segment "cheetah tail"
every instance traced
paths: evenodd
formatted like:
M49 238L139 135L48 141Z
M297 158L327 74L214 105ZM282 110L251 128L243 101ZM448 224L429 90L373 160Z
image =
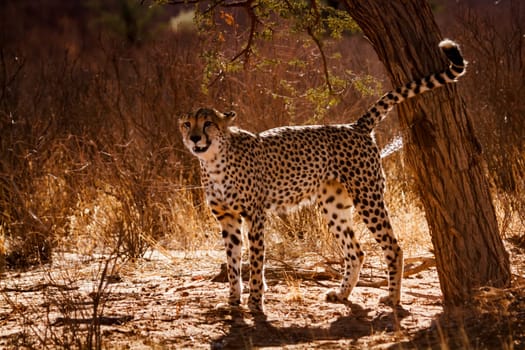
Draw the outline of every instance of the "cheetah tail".
M417 95L441 86L451 83L456 82L459 77L465 74L467 63L464 59L458 45L450 39L446 39L440 42L439 47L448 59L450 63L448 68L440 72L432 74L421 79L415 80L384 95L373 105L369 108L367 112L358 119L357 126L364 130L371 132L376 125L393 109L394 105L398 104Z

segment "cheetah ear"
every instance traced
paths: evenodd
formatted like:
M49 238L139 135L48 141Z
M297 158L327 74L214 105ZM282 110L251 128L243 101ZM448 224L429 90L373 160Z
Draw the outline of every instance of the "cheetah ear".
M236 116L236 112L232 111L228 111L230 112L224 112L223 114L227 122L230 123L235 120Z

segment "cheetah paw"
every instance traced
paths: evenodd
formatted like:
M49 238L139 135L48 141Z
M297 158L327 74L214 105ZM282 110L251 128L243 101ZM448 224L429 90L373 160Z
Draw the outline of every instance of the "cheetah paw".
M395 307L400 305L400 302L399 297L394 297L390 295L383 297L380 298L380 303L384 304L388 306Z
M235 307L240 305L241 303L240 297L229 297L228 301L228 305L231 306Z
M223 311L229 310L234 307L237 307L225 302L221 302L217 304L216 304L214 308L216 309L214 310Z
M326 295L326 301L334 303L343 303L347 302L347 298L342 296L339 292L335 290L330 290Z
M264 314L264 307L262 302L254 301L250 300L248 303L248 307L251 312L254 313Z

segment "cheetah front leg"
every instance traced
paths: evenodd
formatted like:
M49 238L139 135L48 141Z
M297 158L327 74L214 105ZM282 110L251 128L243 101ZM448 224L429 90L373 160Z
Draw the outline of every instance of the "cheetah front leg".
M264 293L266 289L266 284L264 278L265 249L264 236L264 227L265 219L264 214L257 214L253 216L252 220L247 219L249 229L248 236L250 246L249 250L250 270L250 279L249 283L250 289L250 295L248 303L249 309L254 312L264 312Z
M335 302L345 302L358 281L361 268L364 262L365 256L356 237L351 225L351 216L352 201L344 187L339 182L333 181L322 186L318 201L328 226L329 230L334 236L343 253L344 265L344 273L339 290L334 290L329 292L326 297L328 301Z
M240 306L242 289L242 236L241 232L242 222L242 218L229 213L225 213L221 215L216 215L221 227L221 231L224 242L227 259L227 271L230 289L229 294L229 304L233 306Z

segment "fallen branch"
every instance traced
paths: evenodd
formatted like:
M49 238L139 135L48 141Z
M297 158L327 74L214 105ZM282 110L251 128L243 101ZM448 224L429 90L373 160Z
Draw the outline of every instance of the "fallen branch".
M133 320L133 316L129 315L122 316L118 316L114 317L106 316L97 317L96 319L92 318L76 318L62 317L58 317L53 324L53 326L73 325L86 324L110 325L121 325L132 320Z
M313 280L329 280L336 279L341 275L334 270L325 270L299 269L293 268L289 266L283 267L265 267L265 276L268 278L272 278L281 279L285 276L292 276L298 279ZM212 282L228 282L226 263L223 263L218 274L211 279ZM249 263L242 264L242 278L247 281L249 277Z
M429 257L416 257L412 258L405 258L405 265L406 267L403 276L405 278L430 268L436 266L435 258ZM420 263L419 265L411 267L416 263Z
M403 274L403 278L406 278L412 275L416 274L436 265L435 259L428 257L417 257L413 258L406 258L404 261L406 266ZM389 285L388 284L388 281L385 279L380 281L375 282L359 281L357 285L358 286L370 287L377 288ZM412 266L416 263L420 263L418 266Z
M37 292L47 288L55 288L66 291L71 290L76 290L80 288L77 286L69 286L60 284L52 283L42 283L40 284L39 284L27 287L6 287L2 289L2 292L15 292L24 293Z
M320 280L336 280L341 278L342 274L331 266L333 264L340 264L340 262L327 261L316 264L313 269L298 269L283 261L277 261L284 267L266 267L265 272L266 277L271 278L282 278L285 276L292 276L298 279L311 280L317 281ZM406 267L402 277L406 278L436 265L435 259L430 257L405 258L405 263ZM379 281L368 281L360 280L357 285L364 287L370 287L377 288L388 285L388 281L382 276ZM227 264L223 263L218 274L211 279L212 282L228 282L227 271ZM249 263L242 264L242 278L246 281L249 277ZM322 269L316 269L314 268L322 265ZM412 265L419 263L416 267Z
M175 293L189 289L197 288L205 285L207 281L199 281L197 282L192 283L179 287L178 287L171 292ZM213 279L212 280L213 282Z

